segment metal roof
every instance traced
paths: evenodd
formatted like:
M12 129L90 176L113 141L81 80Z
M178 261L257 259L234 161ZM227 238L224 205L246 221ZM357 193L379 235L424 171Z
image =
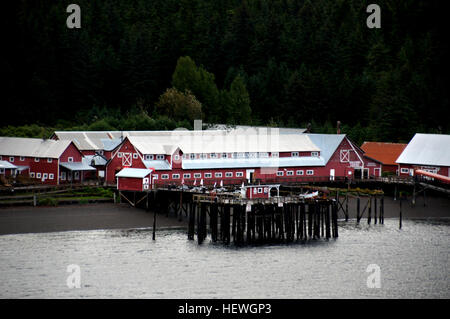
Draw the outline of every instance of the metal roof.
M27 157L50 158L58 159L70 144L72 142L68 140L62 141L57 141L49 139L23 138L11 137L0 137L0 155L21 156Z
M84 162L61 162L60 165L61 166L69 170L74 171L90 171L97 170Z
M406 148L407 144L394 143L376 142L364 142L361 148L365 153L364 155L368 157L376 160L380 162L385 165L397 165L396 160L405 148Z
M305 132L306 132L306 128L287 128L277 127L271 128L273 127L259 126L236 125L220 124L209 124L205 123L206 130L225 130L231 132L231 131L246 130L256 130L256 131L269 129L269 128L278 130L280 134L301 134Z
M143 178L147 176L152 172L150 169L130 168L125 168L120 171L120 172L116 174L116 177L120 177L137 178Z
M16 169L17 167L17 166L12 164L7 161L2 161L4 160L0 161L0 168L5 169Z
M171 169L170 165L167 161L163 160L144 160L143 162L145 166L149 169L158 170L169 170Z
M347 135L343 134L311 134L309 133L304 135L309 137L314 144L320 149L320 155L324 159L325 165L329 161L331 157Z
M182 165L183 169L196 169L239 168L268 167L274 168L279 167L325 166L325 160L321 157L281 157L279 158L256 158L234 159L196 159L192 160L188 159L183 160Z
M450 167L450 135L434 134L427 134L417 133L402 152L396 161L397 163L404 164L412 164L436 166L446 166Z
M85 155L82 160L82 161L88 165L102 166L106 165L107 161L105 158L99 155Z

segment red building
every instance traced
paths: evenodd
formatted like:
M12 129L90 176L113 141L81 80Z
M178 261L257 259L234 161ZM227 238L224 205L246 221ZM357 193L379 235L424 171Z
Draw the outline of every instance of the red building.
M0 137L0 160L6 161L16 166L19 171L28 172L29 177L40 180L44 184L58 185L62 183L79 182L83 181L85 172L95 170L83 161L83 155L71 141L58 141L46 139L21 138L7 137Z
M398 174L401 176L415 176L414 170L420 170L448 177L450 177L450 135L434 134L425 134L417 133L402 152L396 161L398 164Z
M382 165L382 172L391 172L397 174L398 168L398 164L395 162L402 152L406 148L407 144L395 143L373 142L364 142L361 148L365 153L366 157L379 161Z
M151 170L147 169L125 168L120 171L120 172L116 174L117 180L117 189L131 191L144 191L150 189L151 181Z
M252 183L276 183L284 181L314 181L333 180L337 178L368 178L381 175L381 163L365 157L363 151L343 134L300 134L262 135L240 134L226 132L206 133L191 131L185 134L178 132L172 136L166 132L160 136L129 136L113 151L106 169L106 181L111 184L116 184L116 174L124 168L152 169L151 179L152 185L182 184L191 185L208 185Z

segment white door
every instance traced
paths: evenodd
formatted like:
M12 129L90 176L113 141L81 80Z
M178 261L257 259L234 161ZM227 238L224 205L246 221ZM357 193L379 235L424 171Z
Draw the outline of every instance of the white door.
M335 169L330 169L330 180L333 181L335 180Z
M255 171L254 169L248 169L250 170L246 170L246 179L250 182L252 177L252 173L253 175Z
M380 177L381 177L381 169L379 168L375 168L375 176Z
M122 156L122 166L127 166L131 167L132 165L132 153L123 153Z

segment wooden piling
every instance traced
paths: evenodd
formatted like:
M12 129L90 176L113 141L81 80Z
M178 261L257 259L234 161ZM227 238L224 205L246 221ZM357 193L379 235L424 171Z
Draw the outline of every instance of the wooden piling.
M371 223L371 218L372 218L371 214L372 210L371 208L372 196L369 196L368 201L368 217L367 221L369 226Z
M357 222L359 225L360 219L360 201L359 192L357 195Z

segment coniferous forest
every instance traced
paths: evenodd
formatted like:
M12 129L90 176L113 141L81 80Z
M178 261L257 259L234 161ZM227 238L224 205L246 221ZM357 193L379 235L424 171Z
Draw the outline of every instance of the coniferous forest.
M447 16L443 1L376 0L381 9L381 28L369 29L366 24L368 4L374 1L347 0L78 0L81 11L81 29L69 29L66 25L68 1L14 1L2 18L6 28L3 51L2 68L6 79L0 124L0 135L35 136L46 135L54 129L81 129L86 130L121 129L134 130L171 129L179 126L192 128L193 119L201 118L208 123L242 124L304 127L310 122L313 132L335 132L336 121L342 121L342 131L360 143L365 140L392 141L409 141L415 132L450 133L448 80L449 76Z

